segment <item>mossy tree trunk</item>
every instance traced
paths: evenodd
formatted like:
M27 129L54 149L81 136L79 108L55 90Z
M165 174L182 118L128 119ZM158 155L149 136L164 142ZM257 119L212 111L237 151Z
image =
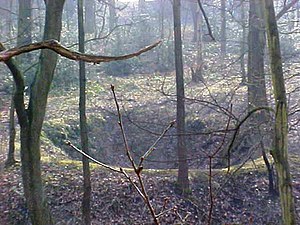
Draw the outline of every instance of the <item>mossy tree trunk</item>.
M273 0L264 0L264 8L267 31L271 70L275 101L275 127L274 148L271 153L274 159L276 168L278 175L279 189L282 213L283 225L292 225L296 224L295 207L292 192L292 184L288 156L288 122L287 103L281 56L279 36L275 14Z

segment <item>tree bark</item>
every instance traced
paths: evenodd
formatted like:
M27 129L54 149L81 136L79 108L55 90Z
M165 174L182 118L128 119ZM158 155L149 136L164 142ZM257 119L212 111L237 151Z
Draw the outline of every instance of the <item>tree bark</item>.
M275 129L274 148L271 153L274 159L276 168L278 175L279 191L281 204L283 225L292 225L296 224L296 218L294 200L292 193L292 183L288 158L288 122L287 103L285 86L283 74L280 45L279 36L275 14L274 8L274 4L272 0L264 0L264 9L267 31L269 55L270 57L270 62L275 102Z
M182 51L181 28L181 4L180 0L174 0L173 3L174 28L175 50L175 56L176 78L177 105L177 135L178 141L177 139L178 162L178 179L177 179L179 187L183 193L189 189L188 169L187 156L186 142L184 134L185 132L185 114L184 91L184 85L183 68Z
M88 142L87 120L86 115L86 78L85 61L79 61L79 72L80 90L79 97L80 97L79 101L80 123L81 148L85 153L89 155ZM82 211L83 223L86 225L91 225L91 188L90 171L89 160L84 155L82 159L83 169L83 188ZM85 39L83 13L83 0L78 0L77 5L78 3L78 30L79 48L79 52L84 53L85 51L84 41Z

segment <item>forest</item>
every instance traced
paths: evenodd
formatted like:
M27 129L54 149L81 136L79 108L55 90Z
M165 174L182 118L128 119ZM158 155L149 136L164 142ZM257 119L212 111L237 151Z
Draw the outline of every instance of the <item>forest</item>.
M300 0L0 0L0 225L147 224L268 225L300 225L300 9Z

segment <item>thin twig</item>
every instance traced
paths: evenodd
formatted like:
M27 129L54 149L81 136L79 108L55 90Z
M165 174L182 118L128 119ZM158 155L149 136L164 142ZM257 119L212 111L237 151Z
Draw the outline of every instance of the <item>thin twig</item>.
M119 105L117 100L113 85L111 85L111 88L113 95L117 110L119 122L118 120L118 123L121 130L123 140L125 147L126 154L135 172L137 169L137 167L131 155L127 139L124 129L122 118Z
M176 121L173 121L168 124L170 125L168 125L157 139L150 147L141 158L140 161L139 166L137 167L141 167L144 160L152 153L155 148L155 147L159 141L163 138L169 129L174 126L175 122Z

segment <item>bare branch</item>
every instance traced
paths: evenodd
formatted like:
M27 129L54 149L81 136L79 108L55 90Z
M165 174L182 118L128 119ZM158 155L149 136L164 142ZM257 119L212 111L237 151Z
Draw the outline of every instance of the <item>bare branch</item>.
M26 45L6 50L0 52L0 61L6 61L11 58L20 54L36 50L43 49L49 49L55 52L64 57L68 58L72 60L81 60L83 61L97 64L103 62L108 62L128 59L133 57L138 56L152 49L161 43L161 40L140 50L136 52L130 54L119 56L111 56L93 55L81 53L69 49L65 47L55 40L47 40L45 41L39 42Z
M234 133L228 148L227 151L227 170L228 174L230 171L230 167L231 163L230 164L231 156L231 149L233 148L233 144L234 144L236 139L241 126L247 121L250 116L255 113L261 110L265 110L273 112L275 111L271 108L269 107L265 107L261 106L263 107L259 107L252 109L254 110L249 111L248 113L240 122L236 127L236 129Z
M119 169L117 169L101 162L95 159L75 146L69 141L66 141L66 145L70 146L72 149L78 152L92 161L97 164L101 166L114 172L121 173L123 173L121 168Z
M124 128L122 120L122 116L120 110L119 104L118 103L113 85L111 85L111 88L116 106L119 120L118 124L119 124L121 131L125 147L126 154L137 177L140 185L140 189L139 189L141 193L144 197L144 201L148 208L150 212L153 219L154 224L159 225L159 220L156 215L154 208L152 206L151 202L144 184L144 182L141 176L141 172L143 168L141 165L142 163L142 158L140 165L137 167L131 155L130 148L129 148ZM151 151L151 146L150 149L144 154L150 154L153 149L153 147ZM156 143L161 139L159 138L157 142Z
M70 146L72 149L78 152L89 159L93 162L101 166L114 172L120 173L124 175L134 187L137 191L138 193L144 200L145 202L145 197L139 188L134 182L131 178L121 166L119 169L117 169L113 167L103 163L97 160L91 156L81 150L72 144L71 143L70 141L66 141L66 145Z
M199 7L202 13L206 23L208 30L208 35L211 37L212 41L216 41L212 33L211 26L210 26L208 18L202 5L200 1L201 0L197 0Z
M276 20L279 20L290 8L296 4L299 0L291 0L291 2L287 4L285 4L283 8L281 10L276 16Z
M123 140L124 142L126 154L131 164L131 165L135 172L137 171L137 167L131 155L127 139L124 129L123 122L122 123L122 118L119 105L117 100L113 85L111 85L111 88L113 95L117 110L119 120L118 123L120 127L122 135Z
M174 126L175 122L176 121L172 121L164 130L152 145L144 154L141 158L140 161L139 166L137 167L141 168L143 161L152 153L155 148L155 147L159 141L163 138L169 129Z

